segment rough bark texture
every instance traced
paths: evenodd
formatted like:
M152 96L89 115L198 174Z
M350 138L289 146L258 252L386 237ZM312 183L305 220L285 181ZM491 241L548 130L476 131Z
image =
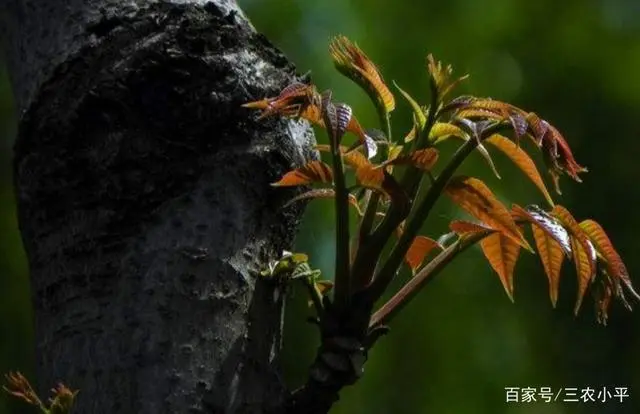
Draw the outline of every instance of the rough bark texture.
M59 380L80 391L76 413L277 413L285 395L276 366L281 334L282 292L256 279L255 274L263 263L290 246L300 212L281 208L292 192L269 187L284 171L310 157L313 138L306 124L276 120L255 121L255 114L240 107L241 103L274 94L293 78L293 67L261 35L257 35L233 3L226 0L210 3L90 0L12 1L5 5L7 49L18 105L23 112L15 152L15 175L21 231L29 260L36 319L38 389L46 390Z

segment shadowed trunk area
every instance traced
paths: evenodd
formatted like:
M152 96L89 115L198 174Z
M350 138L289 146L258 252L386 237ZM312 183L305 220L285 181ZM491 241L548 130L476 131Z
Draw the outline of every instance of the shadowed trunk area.
M255 279L265 262L291 246L301 210L281 207L295 193L268 186L284 172L312 157L313 134L304 122L255 119L255 112L241 108L242 103L273 95L294 79L294 67L253 29L233 2L156 2L72 1L67 4L28 1L5 4L12 23L5 32L15 95L22 112L14 162L20 226L30 266L35 311L38 388L42 393L59 381L79 391L76 413L278 413L286 393L278 373L277 360L280 348L283 294L276 286ZM54 21L61 8L75 16L71 30L67 20ZM29 29L40 31L31 37L15 38ZM51 24L48 32L36 24ZM86 11L103 2L103 9Z

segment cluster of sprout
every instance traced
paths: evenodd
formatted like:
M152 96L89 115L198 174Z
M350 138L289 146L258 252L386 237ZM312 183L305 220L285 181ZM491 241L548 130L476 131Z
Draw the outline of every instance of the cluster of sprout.
M72 391L63 384L59 384L51 390L52 395L47 404L43 403L36 393L27 379L19 372L7 374L5 378L7 385L2 388L11 395L37 408L39 413L44 414L69 414L73 406L78 391Z
M465 77L454 77L452 67L444 65L429 55L427 61L431 92L428 106L424 106L395 84L413 111L413 127L400 139L391 136L390 116L395 107L395 98L377 68L359 47L343 36L332 39L329 49L336 69L365 90L376 107L382 131L363 129L348 104L334 102L331 91L319 92L313 84L295 82L286 87L276 96L249 103L243 106L262 110L261 117L274 116L303 119L326 130L330 145L317 145L318 151L329 154L329 164L317 159L286 173L274 186L315 186L297 196L291 202L315 198L334 198L336 211L336 263L332 299L328 298L327 282L319 280L316 273L308 283L322 283L322 289L309 289L321 318L328 306L346 313L356 297L358 304L371 309L368 330L386 323L429 281L458 254L472 244L479 243L488 261L498 275L508 296L513 300L513 271L521 249L535 251L525 237L524 228L529 226L549 284L549 294L554 307L557 300L561 267L565 258L573 259L578 277L578 296L574 307L577 314L589 286L595 299L598 321L606 323L611 298L617 298L630 309L625 293L640 299L634 290L625 266L602 227L593 220L577 221L566 208L554 202L534 162L520 143L526 137L540 150L556 190L560 194L559 178L564 174L580 183L580 174L588 171L576 161L566 140L554 126L534 113L494 99L469 96L448 97ZM498 175L487 147L503 152L540 190L549 208L544 209L535 205L505 207L494 195L488 186L478 178L456 175L456 170L472 151L479 151ZM449 235L419 235L433 206L443 193L473 217L473 221L451 221ZM374 304L388 288L404 262L413 274L386 304L374 311ZM458 149L450 159L440 159L438 146L449 139L461 140ZM426 186L423 198L418 195L421 184ZM355 137L349 145L347 135ZM350 223L355 216L358 225Z

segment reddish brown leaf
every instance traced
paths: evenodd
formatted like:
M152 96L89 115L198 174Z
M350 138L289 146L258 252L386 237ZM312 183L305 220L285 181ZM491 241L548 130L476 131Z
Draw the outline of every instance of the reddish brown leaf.
M512 215L514 219L527 221L538 227L557 242L561 246L567 257L571 257L571 249L569 239L569 235L567 231L558 221L558 220L545 211L536 206L532 205L528 206L526 210L515 204L512 207Z
M322 118L321 109L318 105L310 104L304 108L298 113L283 114L283 115L293 117L299 116L300 117L307 120L313 124L324 128L325 126L324 122Z
M309 90L313 86L298 82L294 82L282 89L279 95L273 98L266 98L262 100L247 103L242 105L243 107L255 109L263 109L261 110L272 109L278 107L282 108L291 104L291 99L295 98L306 97Z
M580 173L589 171L586 168L578 164L574 157L570 148L563 136L559 133L557 129L552 126L551 125L547 134L551 133L551 135L557 146L556 152L558 156L558 162L563 170L566 173L577 182L582 182L578 175Z
M577 275L578 275L578 297L574 311L577 314L581 305L584 295L589 284L596 271L595 253L585 233L573 217L570 212L560 205L556 205L552 211L552 215L560 220L570 234L570 243Z
M520 243L507 236L503 233L494 233L482 239L480 244L484 254L492 267L498 274L505 290L511 301L514 300L513 295L514 291L513 278L513 273L520 251Z
M438 160L438 151L434 148L427 148L424 149L413 151L407 154L397 156L382 164L383 166L390 165L401 165L410 164L424 171L430 171Z
M570 241L573 254L573 258L576 269L576 273L578 274L578 296L574 310L575 315L578 313L587 288L593 276L590 266L590 260L587 252L583 247L578 238L571 236Z
M242 105L247 108L263 109L263 113L259 116L262 118L275 114L279 114L289 116L299 116L309 105L313 105L318 99L316 90L314 86L296 82L294 82L283 89L277 97L264 99L259 101L252 102Z
M466 118L470 119L477 118L498 120L502 120L503 116L497 113L493 112L489 110L477 108L465 108L456 112L456 117L461 118Z
M564 250L558 241L542 226L536 223L531 224L532 231L538 252L543 265L544 270L548 278L549 284L549 295L554 308L557 302L561 269L565 254Z
M357 182L360 186L373 189L389 197L391 200L404 215L406 209L409 208L409 200L405 192L398 182L394 178L394 177L381 168L372 167L371 165L366 165L357 169L355 173Z
M492 120L499 121L508 121L511 125L515 135L517 147L519 144L519 138L526 133L528 125L525 111L510 104L488 98L478 98L470 97L463 101L457 106L458 110L455 115L459 118Z
M469 177L454 177L446 187L445 191L452 200L470 214L488 226L502 233L516 242L528 250L532 251L531 247L521 233L510 213L483 182L477 179Z
M510 104L488 98L474 98L472 97L459 106L459 110L456 115L462 118L476 118L496 120L504 120L509 121L515 134L517 143L519 143L519 138L526 133L528 124L525 118L526 114L524 111Z
M501 151L511 159L539 189L543 194L549 204L552 206L554 205L553 201L533 161L526 152L509 139L499 134L494 134L485 141Z
M346 146L340 146L339 149L342 155L343 160L345 164L355 169L357 169L363 166L368 165L373 166L369 160L360 152L356 150L349 151ZM316 145L316 149L321 152L331 152L331 146L324 144Z
M400 213L400 215L405 214L409 214L407 210L410 206L407 194L402 187L391 174L387 172L382 168L377 168L366 165L356 170L356 179L359 185L363 187L370 188L381 193L385 196L391 199L391 203L395 205Z
M282 116L295 118L299 117L321 127L326 128L323 112L322 96L318 94L314 86L300 83L294 83L284 88L278 96L244 104L243 107L263 110L260 118L277 114ZM330 118L332 127L328 131L331 136L335 135L342 136L346 130L356 136L360 145L364 145L366 151L372 151L371 147L372 143L368 142L366 134L358 122L349 106L340 103L335 105L328 106L327 114ZM324 95L326 106L330 101L330 92L326 91ZM376 154L373 148L373 155L367 153L368 159Z
M285 204L284 207L287 207L295 202L308 199L327 198L335 198L335 190L331 188L322 188L320 189L313 189L294 197ZM349 202L351 206L355 208L358 215L362 216L364 214L361 210L356 197L352 194L348 194Z
M292 204L298 201L309 199L324 198L335 198L335 190L331 188L320 188L318 189L313 189L309 191L305 192L294 197L285 204L284 207L287 207Z
M424 236L416 236L412 242L405 256L405 260L408 265L414 274L417 269L422 263L431 250L435 248L443 248L436 241Z
M596 313L597 321L603 325L607 326L608 315L608 311L614 292L611 286L603 283L595 287L595 291Z
M470 95L460 95L450 101L442 107L442 112L446 112L458 110L466 107L472 102L475 97Z
M373 164L369 161L365 155L358 151L350 151L343 154L343 159L345 163L355 169L359 168L366 165L373 166Z
M534 140L538 146L542 146L542 140L546 133L549 127L549 123L542 119L535 113L532 112L527 114L525 118L527 122L532 133Z
M517 108L510 104L501 101L488 98L474 98L470 103L468 107L475 109L481 109L489 111L496 113L508 113L514 111L519 111Z
M557 304L560 276L560 272L563 264L564 256L571 257L571 251L570 238L568 233L556 219L543 210L535 206L531 206L526 210L515 204L512 207L512 216L518 221L530 223L536 246L546 275L549 283L549 296L554 308Z
M307 91L311 86L307 84L299 82L294 82L284 88L283 88L279 95L276 99L284 99L289 98L295 96L302 96L306 95Z
M492 229L480 223L476 223L463 220L455 220L450 222L449 227L451 230L460 236L463 236L487 231Z
M351 113L345 128L344 123L347 119L347 114L352 109L343 104L336 104L336 117L340 116L340 120L336 119L336 123L340 128L337 132L341 137L344 132L343 128L357 137L358 139L356 146L361 145L364 147L367 158L375 156L377 149L368 137L356 118ZM299 116L320 127L326 128L320 107L314 104L310 104L298 113L282 114L288 116Z
M557 129L544 120L539 117L534 113L527 113L526 119L534 141L542 150L545 162L554 183L557 194L561 194L559 186L559 176L564 172L576 181L581 182L578 174L588 171L586 168L577 163L567 142Z
M458 85L462 81L466 79L468 75L463 76L455 79L452 78L453 70L452 66L450 65L443 67L442 62L435 60L430 53L427 57L427 66L431 79L432 83L436 88L440 100L442 99Z
M515 135L518 146L519 146L519 139L526 133L528 125L527 122L522 113L513 113L508 117Z
M320 161L311 161L303 166L289 172L284 175L281 180L270 185L275 186L296 186L308 184L315 182L330 183L333 179L333 174L331 168L326 164Z
M348 153L361 146L364 148L366 158L370 159L377 154L377 146L373 140L367 136L365 132L357 120L355 116L351 115L350 119L346 127L346 131L351 133L357 137L358 141L346 151ZM321 110L317 105L308 105L303 111L299 113L300 117L309 121L312 123L321 127L326 128L322 115ZM340 106L343 104L337 104L336 117L339 115L343 118L339 121L343 123L346 119L346 111ZM344 133L345 132L339 129L338 134ZM338 119L336 119L336 125L338 125ZM295 114L291 114L290 116L295 116Z
M381 107L388 113L392 111L395 107L395 101L393 96L388 88L385 84L377 68L359 47L343 36L338 36L331 41L329 49L335 65L339 71L362 87L371 97Z
M632 311L632 307L626 298L624 294L624 290L621 283L619 279L615 279L610 277L604 271L606 278L607 276L610 285L614 291L614 295L622 304L627 310Z
M575 219L567 209L560 205L555 205L551 212L552 217L556 218L569 234L579 240L586 253L589 253L590 261L590 266L592 273L595 273L596 267L595 258L596 260L596 252L587 235Z
M351 107L343 103L339 103L335 105L336 109L337 118L336 133L340 139L343 136L348 127L351 123L352 111Z
M2 389L9 394L20 399L25 402L34 406L41 408L45 406L36 393L29 382L23 374L19 372L10 372L5 375L7 386L2 386Z
M332 92L329 90L322 92L321 109L322 118L329 136L331 142L333 146L338 146L341 137L338 136L338 132L339 128L338 123L338 115L336 106L332 103Z
M346 131L349 131L356 135L359 140L348 148L347 153L360 148L361 146L364 150L364 152L367 159L370 159L376 156L378 150L375 140L368 136L354 117L352 117Z
M363 144L365 139L366 134L364 130L357 120L354 116L351 116L351 117L348 124L346 129L350 132L357 136L360 143Z
M533 219L529 213L529 212L517 204L513 203L512 206L511 213L512 217L516 220L527 221L533 221Z
M640 297L634 289L626 267L620 256L614 247L608 236L602 227L598 223L593 220L584 220L580 225L604 260L605 262L607 273L610 277L621 280L632 294L634 296L640 300Z
M275 99L273 98L267 98L260 100L256 101L248 102L242 105L242 107L252 109L259 109L263 110L268 108L270 103Z
M383 190L384 170L377 168L371 164L366 164L368 165L363 165L356 169L355 175L358 182L361 186L378 190Z

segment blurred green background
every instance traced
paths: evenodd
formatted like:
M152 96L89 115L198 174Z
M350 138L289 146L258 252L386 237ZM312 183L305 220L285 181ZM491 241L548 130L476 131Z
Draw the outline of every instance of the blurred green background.
M326 49L331 35L344 34L356 41L379 66L388 84L392 79L424 104L429 96L425 62L427 52L454 65L457 74L472 74L461 92L505 100L541 115L560 129L570 143L578 161L590 169L581 185L564 178L561 182L564 194L556 201L570 208L577 219L594 218L605 227L622 255L635 282L640 286L639 215L636 210L640 200L640 3L636 0L441 1L379 0L239 0L241 6L257 28L289 56L301 73L312 70L313 81L321 89L332 88L335 98L351 104L363 126L376 127L376 116L364 93L334 71ZM361 413L493 413L515 414L640 413L640 312L628 313L615 302L607 328L596 324L592 302L588 297L578 317L571 313L577 290L573 265L565 262L558 306L553 310L548 298L546 278L537 257L524 252L516 268L515 303L509 302L499 281L478 249L471 249L438 277L392 324L392 332L373 348L362 381L344 391L332 414ZM7 75L0 71L0 372L17 369L30 373L32 369L31 317L27 270L15 218L10 162L15 123ZM302 292L294 292L287 310L284 363L287 378L293 388L303 381L318 341L314 329L303 321L308 312ZM594 388L628 387L630 396L621 403L505 403L505 387L545 387L556 392L563 387ZM332 203L319 201L309 206L295 248L312 254L312 263L330 276L333 259ZM504 157L494 157L503 179L494 178L479 155L468 158L460 172L483 178L505 203L544 203L540 193ZM448 200L440 201L422 233L434 237L445 229L449 220L463 216ZM398 96L392 125L396 136L403 136L410 127L410 109ZM24 406L8 402L4 395L0 397L0 413L25 413Z

